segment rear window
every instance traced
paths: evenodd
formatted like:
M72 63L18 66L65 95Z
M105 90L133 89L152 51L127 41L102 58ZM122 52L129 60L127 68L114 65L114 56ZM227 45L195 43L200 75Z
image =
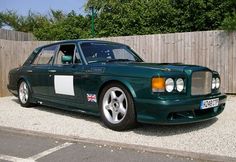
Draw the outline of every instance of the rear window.
M58 46L57 45L53 45L53 46L46 47L42 49L40 53L38 54L33 63L33 64L38 65L52 64L53 62L53 61L55 54L56 51Z

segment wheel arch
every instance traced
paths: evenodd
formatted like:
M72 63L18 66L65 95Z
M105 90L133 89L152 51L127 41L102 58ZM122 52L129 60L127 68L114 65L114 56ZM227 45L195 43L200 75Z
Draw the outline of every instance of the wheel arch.
M31 93L33 92L31 87L30 83L27 78L22 76L21 78L20 76L17 82L17 91L18 91L20 83L23 81L25 81L26 82ZM18 95L19 95L19 94L18 93Z
M101 114L101 118L102 118L105 125L111 129L118 131L120 131L128 129L133 127L136 126L137 120L137 113L135 103L136 94L131 84L128 82L120 80L116 80L112 79L114 80L109 80L103 83L100 87L98 94L98 103ZM104 114L105 113L102 113L103 110L102 105L102 101L101 94L104 88L110 84L112 84L116 83L122 86L126 90L130 97L129 97L132 101L132 108L127 111L130 111L126 113L129 115L128 120L126 116L125 119L126 122L121 125L120 124L125 121L121 121L119 124L119 126L112 126L106 118ZM128 102L127 104L129 104Z
M108 80L103 83L100 87L97 95L99 100L102 91L106 86L113 83L117 83L123 85L128 91L131 95L133 99L136 98L136 94L131 84L125 81L118 80L114 79L115 80Z

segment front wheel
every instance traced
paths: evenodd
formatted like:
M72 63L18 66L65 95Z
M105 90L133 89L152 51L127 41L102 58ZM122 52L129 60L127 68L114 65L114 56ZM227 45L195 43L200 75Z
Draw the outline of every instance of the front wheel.
M25 107L29 107L33 105L29 102L30 96L31 95L30 92L28 84L23 80L22 80L19 85L18 90L18 98L21 105L21 106Z
M135 115L135 111L134 106L133 99L131 95L123 85L116 83L112 83L104 88L101 93L99 101L99 105L101 113L101 116L104 123L107 127L114 130L119 131L125 130L134 126L136 122Z

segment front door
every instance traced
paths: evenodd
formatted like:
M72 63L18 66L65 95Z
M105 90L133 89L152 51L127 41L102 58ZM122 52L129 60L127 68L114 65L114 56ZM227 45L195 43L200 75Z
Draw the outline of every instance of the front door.
M75 107L81 107L80 105L84 102L83 100L81 86L82 86L81 79L81 73L83 66L81 62L79 54L75 44L71 43L66 43L68 44L61 44L55 58L54 63L50 70L51 72L50 79L49 83L50 82L52 86L52 92L55 100L59 103Z

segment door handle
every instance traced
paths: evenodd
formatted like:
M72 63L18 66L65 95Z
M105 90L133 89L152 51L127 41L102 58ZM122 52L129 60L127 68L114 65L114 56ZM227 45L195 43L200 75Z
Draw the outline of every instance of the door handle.
M57 72L55 71L57 70L48 70L48 72L53 73Z
M27 70L28 73L32 73L34 71L30 70Z

